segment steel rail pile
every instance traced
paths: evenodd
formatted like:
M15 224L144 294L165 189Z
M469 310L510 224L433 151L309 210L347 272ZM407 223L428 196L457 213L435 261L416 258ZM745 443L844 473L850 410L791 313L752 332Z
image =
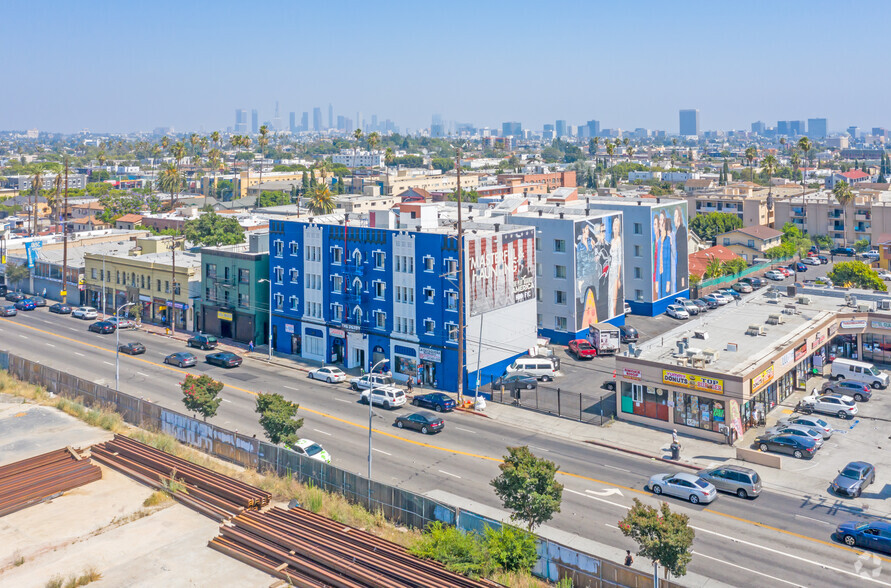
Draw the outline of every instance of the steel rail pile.
M221 525L221 534L209 543L210 547L300 587L334 586L340 588L418 588L425 587L485 588L500 585L487 581L478 581L447 571L440 563L415 557L402 547L358 529L341 524L300 508L288 510L275 507L264 512L246 512Z
M248 509L262 508L268 504L271 497L269 493L229 477L200 466L124 436L116 434L113 440L91 447L91 455L97 460L150 486L169 490L172 497L186 505L218 521L222 521L237 515ZM183 486L185 490L177 490L177 483Z
M69 448L64 448L0 467L0 517L52 498L70 490L101 478L101 469Z

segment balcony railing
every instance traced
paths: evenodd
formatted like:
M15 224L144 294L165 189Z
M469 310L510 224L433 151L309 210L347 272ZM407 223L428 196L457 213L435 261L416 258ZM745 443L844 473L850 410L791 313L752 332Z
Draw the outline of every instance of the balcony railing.
M344 266L344 273L348 275L355 276L364 274L365 269L363 264L350 263L346 263Z

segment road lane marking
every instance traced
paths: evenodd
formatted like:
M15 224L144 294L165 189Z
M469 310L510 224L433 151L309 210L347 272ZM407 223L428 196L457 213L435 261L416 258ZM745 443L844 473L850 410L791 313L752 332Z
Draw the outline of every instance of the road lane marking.
M544 448L542 448L535 446L531 445L527 445L529 448L545 452L549 452L549 450Z
M376 448L372 448L372 450L385 455L389 456L393 455L390 453Z
M630 510L631 507L624 505L588 494L570 489L564 487L564 492L570 492L587 498L605 503L626 510Z
M28 339L28 336L20 334L19 333L19 337L26 339Z
M698 557L702 557L716 561L745 571L787 584L794 586L800 586L802 585L773 576L742 566L701 553L697 551L690 551Z
M104 361L102 362L106 364L107 365L113 365L115 364L107 361Z
M228 399L224 398L220 399L224 402L228 402L231 403L232 401Z
M313 429L314 431L325 435L332 436L332 433L317 429Z
M57 347L54 344L50 343L44 343L48 346L53 347Z
M604 467L624 472L631 473L631 471L627 469L607 464L603 464L603 468Z
M826 525L830 526L834 526L833 523L829 523L829 522L802 515L797 514L793 515L797 518L800 518L812 521Z
M81 357L87 357L83 354L75 351L74 354Z
M611 524L605 523L604 522L604 526L608 527L613 529L620 530L619 527L616 526Z
M341 402L353 404L353 401L339 398L336 398L334 399Z
M282 386L282 387L287 389L295 391L299 391L299 389L285 385Z
M472 430L460 427L453 427L457 430L459 430L467 432L476 434L476 431L472 431Z
M149 375L142 372L137 371L136 374L145 377L150 377Z
M456 478L461 479L461 476L448 472L445 471L440 469L439 472L446 475L451 476Z

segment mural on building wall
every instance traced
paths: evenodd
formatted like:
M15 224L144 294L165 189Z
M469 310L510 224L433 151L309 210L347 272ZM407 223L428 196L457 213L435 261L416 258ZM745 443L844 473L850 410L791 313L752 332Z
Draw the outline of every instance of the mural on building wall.
M575 224L575 249L576 277L575 298L577 323L576 330L582 330L593 324L611 319L624 313L624 294L623 273L624 259L622 218L619 214L606 217L580 221Z
M535 295L534 256L534 229L524 229L519 231L501 232L485 237L465 237L466 264L465 269L468 282L468 308L471 316L506 307L521 302L533 299Z
M688 237L686 203L679 203L653 210L651 227L653 236L652 255L653 262L652 295L654 301L673 295L688 288Z

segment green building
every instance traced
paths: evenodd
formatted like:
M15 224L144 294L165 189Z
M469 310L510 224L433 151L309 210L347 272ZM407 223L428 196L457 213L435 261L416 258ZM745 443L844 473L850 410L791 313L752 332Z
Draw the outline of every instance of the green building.
M268 340L269 286L269 243L268 232L248 235L248 243L216 247L205 247L201 249L201 263L202 285L201 310L198 322L199 330L204 333L245 343L265 344Z

